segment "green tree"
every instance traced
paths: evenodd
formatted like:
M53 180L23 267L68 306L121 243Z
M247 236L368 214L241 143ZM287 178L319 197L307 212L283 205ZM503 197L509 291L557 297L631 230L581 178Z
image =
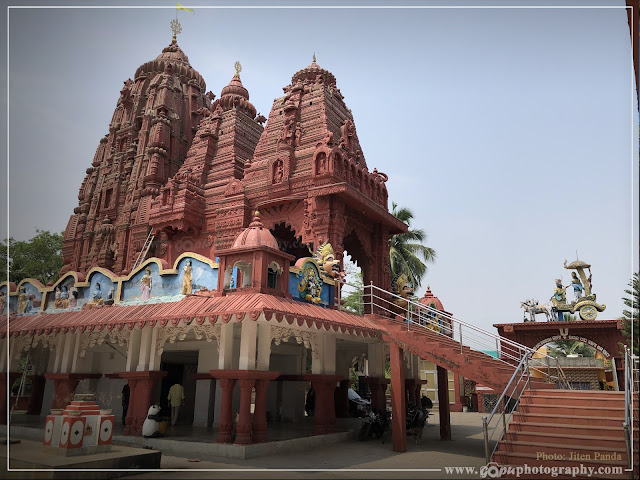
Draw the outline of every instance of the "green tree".
M640 313L640 309L639 305L640 299L639 272L635 272L628 286L632 288L625 290L625 292L630 297L623 297L622 300L629 309L623 309L623 316L619 318L622 320L622 334L628 339L628 344L631 345L632 329L633 322L633 353L640 356L640 325L639 321Z
M419 287L422 279L427 271L426 263L435 261L436 253L432 248L428 247L423 244L427 239L426 233L421 229L413 229L409 228L409 232L393 235L390 240L389 262L392 278L405 272L411 284L415 287ZM414 217L413 213L406 207L399 208L395 202L392 202L392 214L398 219L411 227L411 221Z
M61 252L63 235L46 231L36 230L36 235L28 241L17 241L13 238L3 241L0 247L0 278L7 279L7 274L9 281L17 283L26 278L34 278L46 285L50 281L57 279L60 270L63 265ZM7 262L10 270L7 272Z
M361 271L355 271L353 264L345 264L345 270L348 277L349 285L342 286L343 292L347 294L342 297L343 301L343 307L348 311L362 315L364 311L363 298L363 277Z
M592 347L581 342L573 340L557 340L549 345L549 355L553 357L565 357L572 354L578 354L584 357L594 357L596 350Z

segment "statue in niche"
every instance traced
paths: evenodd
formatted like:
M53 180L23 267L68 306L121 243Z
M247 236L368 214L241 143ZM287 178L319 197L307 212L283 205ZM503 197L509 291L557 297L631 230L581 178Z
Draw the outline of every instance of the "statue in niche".
M192 292L192 269L191 260L186 260L185 264L183 267L183 279L181 295L190 295Z
M113 305L114 303L114 290L113 286L110 290L107 298L104 302L105 305Z
M92 293L91 294L91 301L86 305L92 305L90 306L98 305L102 305L104 301L103 297L102 296L101 285L98 281Z
M69 306L70 308L77 307L78 290L74 287L72 287L69 292Z
M142 293L140 298L144 301L149 300L152 287L151 269L148 266L145 270L145 273L140 282L140 288Z
M317 162L316 166L317 174L322 174L326 172L327 172L328 168L327 161L327 156L325 152L319 152L317 156L316 162Z
M18 313L25 313L27 309L27 296L26 291L24 286L23 286L19 288L18 303Z
M61 309L63 308L62 303L62 294L60 286L57 286L55 291L54 298L54 307L57 309Z
M284 173L283 168L283 161L279 159L274 163L273 180L274 184L282 182L283 180Z
M67 286L63 286L62 289L60 296L61 302L61 308L65 309L69 307L69 291Z

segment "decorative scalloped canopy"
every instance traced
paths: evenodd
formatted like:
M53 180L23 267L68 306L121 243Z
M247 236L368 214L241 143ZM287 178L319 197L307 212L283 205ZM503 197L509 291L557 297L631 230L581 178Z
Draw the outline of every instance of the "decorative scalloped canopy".
M260 219L260 215L258 211L256 211L251 224L237 237L232 246L231 249L240 249L258 247L269 247L279 251L278 243L269 230L265 228Z

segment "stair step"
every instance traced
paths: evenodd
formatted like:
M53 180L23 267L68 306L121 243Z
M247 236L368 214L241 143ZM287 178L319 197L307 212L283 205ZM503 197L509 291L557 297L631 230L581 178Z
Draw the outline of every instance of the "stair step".
M564 423L551 423L524 421L524 422L512 420L509 424L509 431L539 433L561 433L570 432L576 436L596 436L601 434L610 437L621 437L624 441L624 432L622 426L607 426L581 425Z
M562 415L568 418L572 418L575 416L581 416L602 417L618 419L624 419L624 410L620 408L562 405L552 405L522 404L519 409L524 413L532 413L547 414Z
M623 419L617 418L595 416L552 414L531 413L523 412L522 410L519 412L514 412L513 420L523 422L532 421L536 423L547 423L551 424L555 422L565 424L569 421L573 424L583 426L583 425L604 426L617 427L622 428Z
M619 408L624 409L624 399L616 398L609 398L591 397L583 398L578 397L570 399L570 403L574 406L603 407ZM569 397L556 395L553 393L532 395L526 392L521 399L521 403L527 405L567 405Z
M526 442L541 443L550 442L566 444L587 447L596 450L602 446L613 449L617 451L622 451L626 449L626 443L624 438L623 431L619 436L587 435L578 435L570 428L561 433L547 432L536 432L514 431L510 424L507 434L506 439L511 442Z
M536 442L526 441L516 441L502 440L498 446L498 450L503 451L525 453L533 453L538 455L543 459L542 454L549 455L554 455L558 458L564 460L597 460L606 459L626 464L627 460L626 447L620 448L615 448L599 446L587 446L563 443Z
M558 392L554 395L558 396L562 396L580 398L584 398L585 396L607 398L611 398L620 397L624 399L624 391L613 391L591 390L576 390L558 389Z

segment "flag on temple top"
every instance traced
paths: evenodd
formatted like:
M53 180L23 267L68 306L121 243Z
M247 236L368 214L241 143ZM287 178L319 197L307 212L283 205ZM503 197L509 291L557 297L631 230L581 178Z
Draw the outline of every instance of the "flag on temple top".
M194 9L185 7L181 5L181 4L177 2L176 4L176 8L177 10L181 10L185 11L194 12Z

